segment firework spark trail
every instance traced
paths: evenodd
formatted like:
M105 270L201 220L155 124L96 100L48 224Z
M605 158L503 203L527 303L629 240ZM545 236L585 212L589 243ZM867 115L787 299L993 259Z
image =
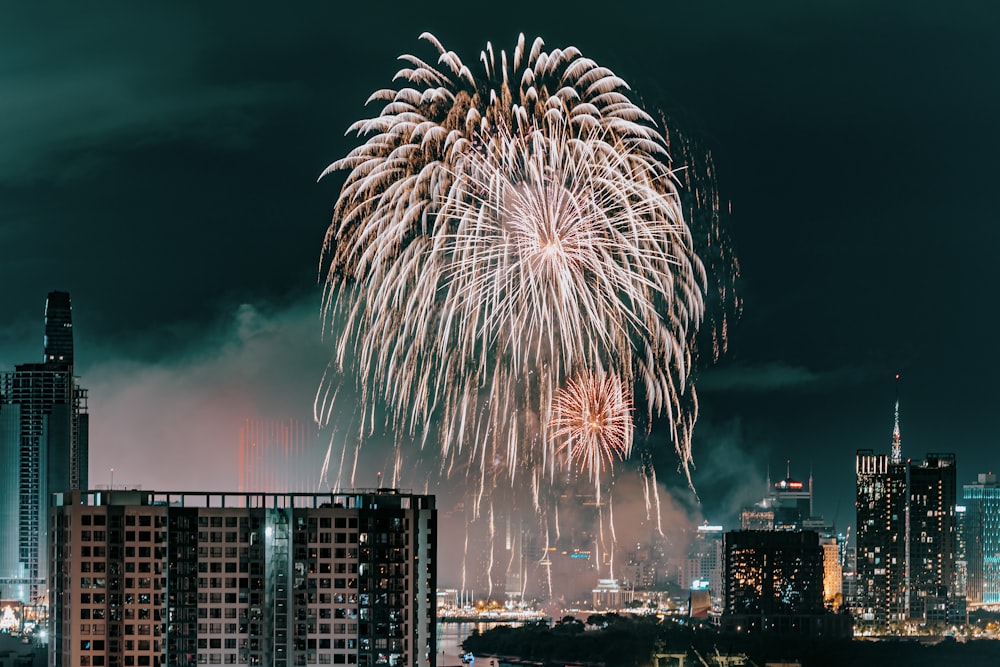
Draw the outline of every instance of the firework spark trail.
M466 561L463 557L461 567L461 584L460 589L463 595L467 587L466 570ZM468 554L469 531L469 527L467 523L466 527L463 548L463 553Z
M645 483L652 488L652 494L654 503L655 515L655 521L656 529L659 535L663 535L662 521L661 504L658 485L657 486L655 469L650 469L649 476L645 479Z
M487 599L492 598L493 586L493 580L492 576L493 570L495 551L495 535L494 512L493 504L491 500L489 507L488 525L489 557L487 568L487 572L488 590Z
M412 441L425 449L437 442L441 474L464 474L473 488L469 516L478 520L482 501L488 499L492 589L493 495L505 492L514 505L528 500L538 516L555 508L558 540L558 491L568 466L584 464L599 496L601 469L631 452L633 395L645 399L647 421L663 415L669 436L690 483L690 440L698 403L688 379L693 364L695 335L704 317L707 276L681 204L677 175L667 151L669 136L634 100L626 82L571 47L547 51L540 39L527 44L521 35L510 57L487 44L479 67L468 67L432 35L423 36L437 52L436 63L404 54L400 89L376 91L368 101L382 104L381 112L350 127L364 141L323 172L347 171L325 240L320 272L325 281L323 313L333 339L333 355L316 398L316 419L329 424L337 394L330 389L346 378L355 378L361 422L357 442L383 428L394 432L398 448ZM583 446L559 448L559 438L572 440L571 429L554 414L575 382L587 378L615 378L614 427ZM393 479L403 474L399 449Z

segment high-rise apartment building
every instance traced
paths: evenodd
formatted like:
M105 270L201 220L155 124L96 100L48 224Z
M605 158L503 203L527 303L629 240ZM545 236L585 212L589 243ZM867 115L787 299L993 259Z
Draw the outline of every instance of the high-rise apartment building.
M965 549L967 565L967 597L969 601L987 604L1000 604L1000 486L996 473L979 473L976 483L963 485L963 501L965 508Z
M731 531L725 534L725 600L722 623L727 631L804 635L849 636L851 631L850 616L828 613L824 607L824 554L817 531Z
M856 591L854 604L857 622L875 628L884 628L908 621L907 604L907 465L902 459L898 404L897 400L891 450L891 455L876 454L870 449L858 449L856 459Z
M70 296L62 291L48 294L44 313L45 329L42 362L17 365L14 371L0 372L0 588L5 598L32 604L44 602L49 534L49 494L86 487L88 479L88 422L86 390L79 387L73 374L73 341Z
M142 491L73 492L57 497L54 509L50 667L242 664L280 667L316 664L427 667L436 665L436 513L433 497L382 489L320 494L161 493Z
M955 519L956 493L957 486L955 454L927 454L923 461L911 463L909 469L909 608L910 618L928 623L953 621L954 598L956 587L955 555L957 542Z

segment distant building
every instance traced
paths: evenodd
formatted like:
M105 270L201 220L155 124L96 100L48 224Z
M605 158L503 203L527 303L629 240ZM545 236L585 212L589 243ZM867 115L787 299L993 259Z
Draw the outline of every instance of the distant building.
M382 489L320 494L159 493L140 491L77 491L55 496L49 667L160 665L244 664L280 667L311 664L424 667L436 665L436 512L433 497Z
M592 602L594 610L617 610L630 606L635 598L634 589L622 585L617 579L599 579L597 588L592 590Z
M966 517L967 509L965 505L956 505L955 512L955 527L956 537L955 560L955 586L954 597L958 600L966 600L968 591L968 561Z
M88 432L87 395L73 376L73 340L70 295L64 292L50 292L44 310L45 328L42 362L17 365L13 372L0 372L0 586L4 598L30 604L44 602L49 538L49 500L52 493L85 487L88 482Z
M722 620L724 630L739 632L760 632L809 636L850 636L851 628L849 616L827 613L824 607L823 550L816 531L729 531L725 537L726 568L725 573L725 602Z
M724 540L724 532L722 526L706 525L698 526L690 544L686 561L682 586L688 590L709 590L713 607L720 610L723 602Z
M786 478L774 483L771 492L774 510L774 530L802 530L813 515L813 487L811 474L807 485L800 481L792 478L790 472L790 461L787 461Z
M955 514L957 480L954 454L928 454L923 461L911 463L909 469L909 569L910 591L909 608L910 618L927 623L943 623L956 621L953 602L956 586L955 556L957 541Z
M623 555L625 563L623 571L627 574L627 579L637 591L656 591L658 580L663 570L662 559L657 558L655 542L651 539L647 541L638 541L625 548Z
M741 512L741 530L782 530L786 531L809 530L816 530L820 532L831 532L833 527L827 525L824 519L813 515L813 481L811 473L807 483L792 478L790 472L790 461L786 461L786 477L772 484L768 473L765 496L752 506L744 508Z
M968 565L967 582L967 597L969 601L986 604L1000 604L1000 488L996 473L980 473L976 483L963 485L963 503L965 507L965 546Z
M837 536L824 536L819 539L823 550L823 591L824 603L827 608L835 611L839 609L843 601L843 570L840 559L840 551Z

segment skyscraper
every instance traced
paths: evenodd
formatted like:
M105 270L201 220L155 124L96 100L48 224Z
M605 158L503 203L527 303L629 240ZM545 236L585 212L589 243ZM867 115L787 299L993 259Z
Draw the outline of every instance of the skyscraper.
M44 317L45 321L44 351L43 362L48 362L64 364L72 368L74 361L74 352L72 322L72 313L70 295L65 292L50 292L46 302Z
M902 460L899 421L899 404L897 399L891 449L891 455L876 454L870 449L858 449L856 459L856 544L857 586L855 609L859 623L876 628L884 628L907 621L907 464Z
M73 375L73 342L70 298L66 292L53 292L48 295L45 310L45 333L42 362L17 365L14 371L0 373L0 522L0 584L5 598L30 603L38 602L44 594L47 575L49 500L51 493L79 488L87 485L88 445L88 419L85 390L79 387Z
M910 463L909 472L909 510L910 618L927 622L949 622L956 588L956 573L955 564L956 538L955 513L957 480L954 454L928 454L923 461Z
M434 497L384 489L315 494L158 493L141 491L77 492L56 495L51 592L51 667L157 665L241 664L289 667L296 665L335 664L363 667L433 667L436 663L436 558L437 520Z
M963 500L965 507L965 545L967 565L967 597L970 601L991 604L1000 603L1000 486L996 473L979 473L977 483L963 485Z
M807 528L816 529L824 527L822 517L813 517L813 482L811 472L807 484L790 476L790 459L786 464L786 477L772 484L769 472L767 477L766 492L764 498L751 507L745 507L741 513L741 526L743 530L774 530L795 531Z

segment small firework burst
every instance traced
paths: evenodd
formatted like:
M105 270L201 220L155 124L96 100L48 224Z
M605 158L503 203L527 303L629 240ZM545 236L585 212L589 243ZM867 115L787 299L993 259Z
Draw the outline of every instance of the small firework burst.
M617 376L599 373L585 375L570 382L567 387L557 391L554 400L554 413L551 425L554 438L562 443L559 447L559 452L564 452L569 465L576 465L596 482L605 464L611 468L616 459L625 460L631 454L633 429L632 402L625 385Z

